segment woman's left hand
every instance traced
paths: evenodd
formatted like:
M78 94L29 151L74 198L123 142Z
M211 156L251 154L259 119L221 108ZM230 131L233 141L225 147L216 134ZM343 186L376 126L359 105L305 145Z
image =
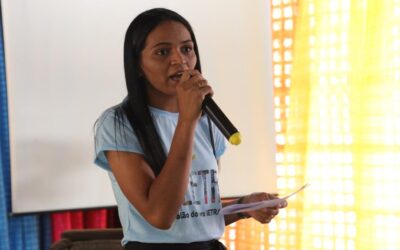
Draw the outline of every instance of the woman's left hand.
M276 207L264 208L258 210L245 212L247 213L247 214L256 220L263 224L269 223L279 212L279 209L284 208L288 205L286 201L284 201ZM272 194L261 192L263 193L253 193L244 197L242 201L243 204L257 202L267 200L277 199L279 198L276 194Z

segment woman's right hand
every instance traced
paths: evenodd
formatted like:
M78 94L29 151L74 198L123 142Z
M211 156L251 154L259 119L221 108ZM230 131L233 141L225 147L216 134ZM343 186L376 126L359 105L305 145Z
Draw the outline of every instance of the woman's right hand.
M205 96L209 94L213 95L213 91L211 87L206 80L201 74L198 70L188 70L184 71L179 83L176 87L177 91L178 104L179 112L179 120L190 122L195 121L200 117L202 104Z

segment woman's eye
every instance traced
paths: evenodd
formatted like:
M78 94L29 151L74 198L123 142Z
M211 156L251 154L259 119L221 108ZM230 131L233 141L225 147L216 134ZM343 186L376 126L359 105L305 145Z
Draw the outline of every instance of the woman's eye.
M156 54L162 56L164 56L168 54L168 49L160 49L156 51Z
M192 52L193 48L190 46L186 46L182 48L182 52L186 54L190 54L188 53Z

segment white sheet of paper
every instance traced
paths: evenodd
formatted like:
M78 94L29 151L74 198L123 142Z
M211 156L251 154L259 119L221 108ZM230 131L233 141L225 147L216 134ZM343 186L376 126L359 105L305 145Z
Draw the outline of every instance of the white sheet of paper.
M224 207L221 211L223 215L236 213L241 212L245 212L250 211L257 210L262 208L275 207L284 202L289 198L294 195L296 194L311 184L307 183L292 193L282 198L275 199L271 200L267 200L258 202L243 204L235 204Z

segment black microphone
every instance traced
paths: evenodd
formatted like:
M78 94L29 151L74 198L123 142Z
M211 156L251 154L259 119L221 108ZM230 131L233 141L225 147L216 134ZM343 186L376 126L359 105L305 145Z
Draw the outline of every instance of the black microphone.
M236 129L230 121L218 106L211 97L210 95L207 95L203 101L202 105L202 109L210 118L217 127L228 140L231 144L235 145L239 145L241 142L241 136L237 129Z

